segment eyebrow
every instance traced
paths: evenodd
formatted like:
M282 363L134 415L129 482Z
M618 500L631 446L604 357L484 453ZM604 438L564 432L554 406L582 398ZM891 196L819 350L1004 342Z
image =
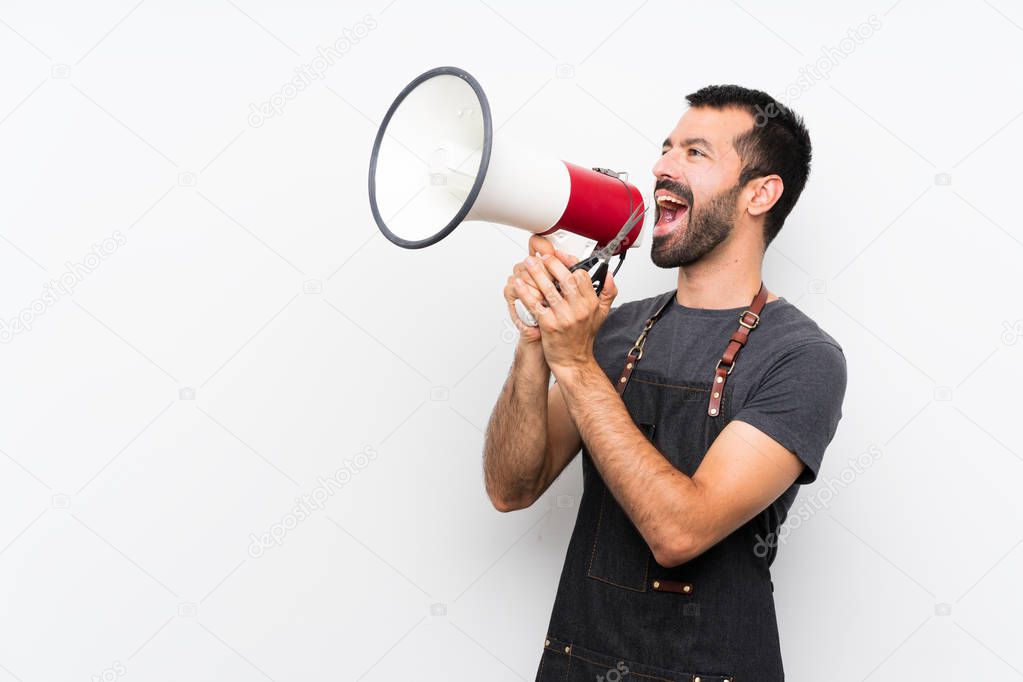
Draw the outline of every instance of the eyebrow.
M705 147L714 152L714 147L707 139L700 137L690 137L682 141L681 146L685 147L689 146L700 145ZM669 148L673 146L671 142L670 138L666 138L662 144L662 148Z

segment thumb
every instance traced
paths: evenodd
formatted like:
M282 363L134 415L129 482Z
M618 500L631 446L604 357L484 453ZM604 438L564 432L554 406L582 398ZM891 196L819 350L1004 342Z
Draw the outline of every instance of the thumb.
M538 251L541 256L554 254L556 251L554 244L544 237L535 234L530 236L528 244L529 254L527 255L535 255Z
M598 299L600 307L606 310L610 310L611 305L618 294L617 287L610 269L609 269L606 276L606 280Z

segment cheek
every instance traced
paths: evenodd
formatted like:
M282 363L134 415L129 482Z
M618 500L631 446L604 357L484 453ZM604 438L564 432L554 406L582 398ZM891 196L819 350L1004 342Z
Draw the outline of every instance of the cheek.
M699 206L706 203L707 199L716 195L719 189L719 178L716 177L709 173L704 172L691 175L690 185L693 195L695 205Z

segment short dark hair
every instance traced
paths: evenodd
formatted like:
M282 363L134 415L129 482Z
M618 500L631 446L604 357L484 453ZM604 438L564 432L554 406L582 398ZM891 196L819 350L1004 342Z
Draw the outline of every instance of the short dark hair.
M801 117L766 93L736 85L710 85L686 96L687 101L691 107L708 107L719 109L733 107L748 111L754 118L754 127L734 138L733 143L743 163L739 181L740 187L755 178L771 174L780 176L784 185L783 194L765 216L764 235L765 247L775 238L802 192L809 175L812 151L809 133Z

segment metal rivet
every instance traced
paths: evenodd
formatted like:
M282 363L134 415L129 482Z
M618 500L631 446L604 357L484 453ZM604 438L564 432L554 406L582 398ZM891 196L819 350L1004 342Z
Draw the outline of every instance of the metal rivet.
M660 585L659 581L655 581L657 580L653 581L653 585L654 589L659 589Z
M716 415L717 411L717 409L713 408L710 410L710 414L712 415Z
M683 592L688 593L691 591L691 587L690 585L686 585L684 586L683 587Z
M694 678L694 682L700 682L700 679L702 679L698 676Z
M621 377L620 379L620 383L625 383L626 381L626 377Z
M721 383L723 382L723 378L721 376L717 376L719 377L716 377L716 383Z
M571 652L571 648L570 646L566 646L565 649L564 648L566 654Z
M545 641L545 646L549 646L550 644L550 640L548 639L546 640Z
M633 363L632 362L628 362L630 363L627 363L627 368L631 369L633 367Z
M721 394L717 391L713 392L713 398L718 398L720 395Z

